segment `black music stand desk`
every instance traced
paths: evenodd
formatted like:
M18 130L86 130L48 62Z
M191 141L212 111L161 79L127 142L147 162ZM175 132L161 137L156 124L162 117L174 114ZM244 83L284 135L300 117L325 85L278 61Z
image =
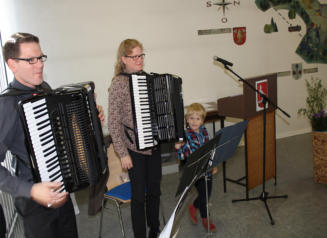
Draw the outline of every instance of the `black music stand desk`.
M181 218L187 207L187 201L192 200L187 197L189 192L196 181L203 176L207 177L209 171L215 166L231 157L234 153L245 130L248 122L244 121L232 126L226 127L217 132L214 138L194 152L189 156L185 165L184 166L181 179L176 194L176 196L180 195L178 202L168 222L161 233L159 238L165 238L176 237L179 230L179 226Z
M220 130L216 133L216 135L221 134L220 141L219 139L219 144L216 150L215 155L212 162L212 166L210 167L214 167L232 157L234 154L238 146L244 132L245 132L248 122L248 120L243 121L231 126L225 127Z

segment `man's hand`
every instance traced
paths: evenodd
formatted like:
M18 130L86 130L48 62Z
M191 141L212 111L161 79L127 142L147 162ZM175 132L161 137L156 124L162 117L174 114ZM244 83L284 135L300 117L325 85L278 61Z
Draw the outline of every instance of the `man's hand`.
M98 117L101 123L101 125L103 125L105 120L105 117L104 112L102 106L98 105L97 104L97 108L99 113L98 112Z
M58 191L61 187L61 183L59 182L40 182L42 183L37 183L32 186L31 193L31 198L38 203L46 207L51 207L56 208L62 206L67 200L69 194L66 192L58 192Z
M128 155L126 156L121 158L121 164L123 169L127 169L127 170L132 168L133 166L131 157Z

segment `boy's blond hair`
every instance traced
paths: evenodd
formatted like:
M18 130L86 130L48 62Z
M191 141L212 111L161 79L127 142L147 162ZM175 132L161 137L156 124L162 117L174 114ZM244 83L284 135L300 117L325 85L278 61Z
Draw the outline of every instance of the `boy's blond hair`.
M206 112L204 107L199 103L192 103L191 105L187 107L187 111L185 116L186 120L190 117L189 116L195 113L201 116L202 120L204 121L204 120L206 116Z

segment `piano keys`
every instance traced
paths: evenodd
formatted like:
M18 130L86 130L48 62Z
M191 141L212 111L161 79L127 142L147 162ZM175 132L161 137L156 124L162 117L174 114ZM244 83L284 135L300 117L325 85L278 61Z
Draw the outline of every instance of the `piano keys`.
M184 111L181 85L183 81L179 77L168 74L129 74L131 95L134 120L134 130L136 137L137 148L141 150L153 147L157 145L159 141L170 141L175 140L182 141L184 137Z
M155 146L155 142L153 139L152 125L151 118L150 100L147 89L149 85L145 75L131 75L131 82L133 90L134 106L134 114L135 118L134 122L136 123L135 127L137 128L138 141L139 149L143 149L149 147Z
M30 102L23 105L24 110L31 137L32 144L34 151L36 159L38 162L37 166L39 171L40 171L41 181L56 181L63 182L62 173L61 173L57 154L55 148L55 144L53 136L51 132L51 127L49 115L46 105L46 101L44 98L34 102Z

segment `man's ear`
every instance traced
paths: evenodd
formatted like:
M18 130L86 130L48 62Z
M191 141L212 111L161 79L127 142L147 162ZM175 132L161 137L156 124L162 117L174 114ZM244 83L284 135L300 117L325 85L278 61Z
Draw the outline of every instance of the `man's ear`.
M12 72L15 72L16 66L16 61L12 59L8 59L7 63L9 68L10 68Z

